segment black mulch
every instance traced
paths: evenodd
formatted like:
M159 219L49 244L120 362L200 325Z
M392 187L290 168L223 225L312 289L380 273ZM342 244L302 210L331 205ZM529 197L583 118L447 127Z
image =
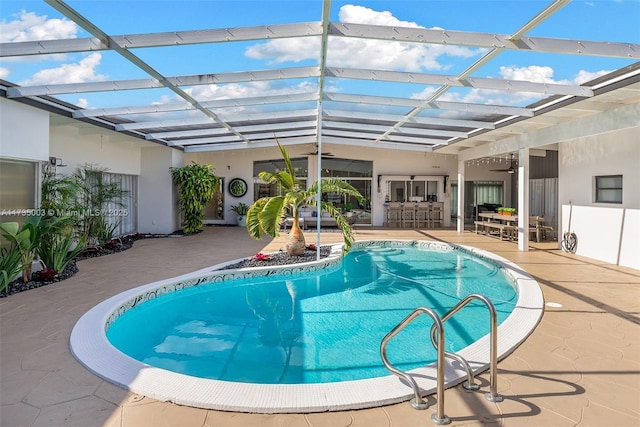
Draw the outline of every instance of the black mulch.
M73 276L79 271L75 261L103 256L123 251L131 248L136 240L150 238L177 237L186 235L180 231L168 235L142 234L136 234L122 237L111 241L102 246L90 247L82 252L72 261L68 265L63 272L59 273L53 278L45 277L41 271L34 272L30 281L25 283L21 277L9 284L8 289L0 291L0 299L11 295L59 282ZM230 269L248 267L259 267L292 264L312 261L316 259L316 250L308 248L302 256L289 256L284 250L274 254L269 254L266 258L258 259L251 257L234 264L223 267L223 269ZM322 246L320 250L322 259L330 254L331 248Z
M230 265L225 266L220 269L230 269L256 267L260 267L293 264L307 262L316 260L317 256L316 249L311 249L307 248L302 256L290 256L284 251L271 254L265 254L265 258L261 257L259 258L255 256ZM320 246L320 252L321 258L327 257L331 251L331 247L327 246Z

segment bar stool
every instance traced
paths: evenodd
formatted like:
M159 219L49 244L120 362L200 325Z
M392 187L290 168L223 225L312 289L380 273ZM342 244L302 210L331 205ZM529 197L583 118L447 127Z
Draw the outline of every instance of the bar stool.
M416 208L415 223L417 228L425 228L429 227L430 204L427 202L419 202Z
M402 207L401 203L397 202L391 202L385 207L387 208L386 213L386 226L391 227L401 227L402 221Z
M444 202L433 202L431 209L430 221L432 227L443 227L443 216Z
M408 224L411 228L415 228L416 208L414 203L404 203L402 211L402 225L405 229Z

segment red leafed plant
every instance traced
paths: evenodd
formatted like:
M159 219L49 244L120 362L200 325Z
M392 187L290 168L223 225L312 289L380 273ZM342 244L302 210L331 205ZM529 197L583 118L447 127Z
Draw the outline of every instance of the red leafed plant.
M38 272L40 277L43 281L53 281L59 272L55 269L45 268L44 269Z
M271 257L270 255L261 253L256 253L252 258L252 260L257 261L265 261L270 259Z

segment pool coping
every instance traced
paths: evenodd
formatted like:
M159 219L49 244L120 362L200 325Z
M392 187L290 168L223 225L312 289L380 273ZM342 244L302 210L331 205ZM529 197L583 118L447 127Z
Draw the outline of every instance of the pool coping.
M82 316L73 328L70 339L71 352L78 361L96 375L127 390L162 401L168 401L187 406L228 411L260 413L292 413L332 411L376 407L409 400L413 395L412 390L393 375L371 379L319 384L257 384L230 382L198 378L153 367L133 359L114 348L106 338L105 327L124 311L138 303L164 293L203 283L202 276L223 278L275 274L286 270L295 271L324 268L340 261L342 245L332 245L332 254L327 258L309 263L263 268L219 270L240 260L234 260L179 276L155 282L126 291L110 298L97 305ZM512 352L533 332L543 313L544 301L541 289L535 279L514 263L492 253L469 246L430 241L392 240L358 241L354 247L383 243L390 245L421 245L440 248L458 248L494 261L504 267L514 280L518 291L518 298L514 312L498 326L498 358L502 359ZM489 337L485 336L459 352L469 363L475 372L481 372L489 368ZM435 393L435 365L431 365L410 371L426 396ZM445 367L445 384L447 388L464 381L467 375L448 360Z

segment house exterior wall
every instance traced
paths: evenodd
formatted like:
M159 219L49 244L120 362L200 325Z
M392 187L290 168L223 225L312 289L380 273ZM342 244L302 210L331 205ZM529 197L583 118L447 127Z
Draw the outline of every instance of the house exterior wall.
M159 234L168 234L180 229L180 223L177 194L177 190L173 184L169 170L170 167L179 167L185 164L182 152L164 146L154 146L141 149L141 171L138 181L138 231L142 233Z
M588 257L619 265L640 269L640 145L638 141L640 126L617 131L598 134L566 141L559 145L559 202L562 207L561 229L558 236L561 240L564 232L572 232L576 234L577 240L576 253ZM595 203L594 192L594 177L601 175L623 175L623 200L621 204Z
M457 175L457 161L455 156L426 152L422 153L414 151L368 148L343 145L323 144L323 151L332 153L336 158L341 158L373 161L372 196L372 226L382 226L384 219L384 196L382 188L378 188L377 175L392 176L436 176L441 178L445 175L449 175L446 192L440 188L440 198L445 204L445 212L450 212L450 180ZM249 190L243 198L234 198L227 193L229 189L225 188L225 203L228 207L241 201L250 205L253 201L253 161L281 158L281 154L276 145L273 148L264 148L209 152L185 153L185 164L192 161L203 164L211 164L215 169L216 176L224 177L227 184L232 178L243 178L249 185ZM288 153L291 158L308 157L308 183L317 181L317 157L304 154L314 150L314 146L304 145L291 145L286 147ZM234 223L234 217L225 212L225 222L229 224ZM445 215L445 227L450 225L449 215Z
M141 152L143 147L149 143L95 127L80 127L69 125L53 125L50 131L50 155L61 158L66 167L58 168L58 172L65 174L71 173L79 167L89 165L99 168L105 168L112 173L134 175L140 175L141 167Z
M78 167L91 166L104 169L112 173L138 176L137 207L137 231L142 233L169 234L180 228L175 192L169 172L169 167L182 165L182 152L170 148L147 142L114 132L90 126L80 127L69 125L53 125L51 129L50 145L51 155L60 158L66 166L57 168L57 172L64 174L72 174Z
M0 98L0 157L36 161L48 161L49 157L49 113L11 100Z

